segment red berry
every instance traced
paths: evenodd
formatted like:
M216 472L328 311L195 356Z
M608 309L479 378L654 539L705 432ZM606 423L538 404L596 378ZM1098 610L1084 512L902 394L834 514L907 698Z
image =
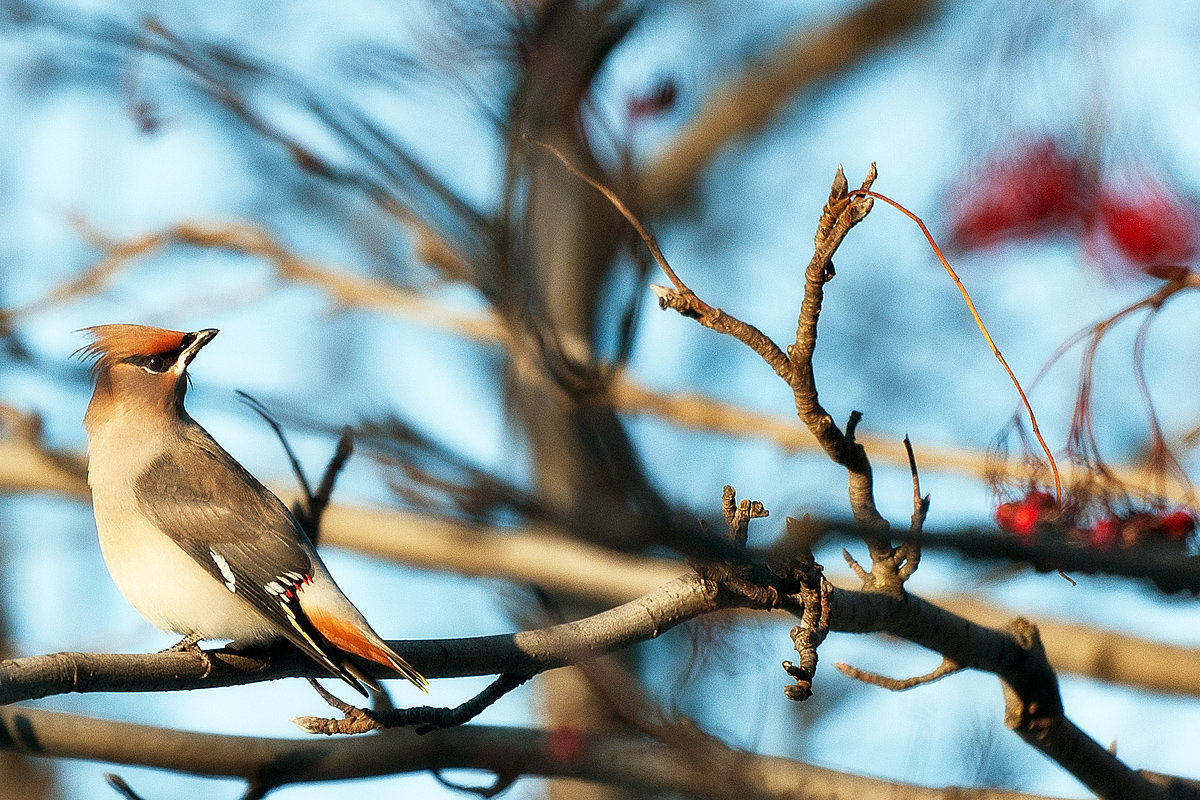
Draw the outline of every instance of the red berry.
M1181 542L1196 529L1196 520L1189 512L1182 510L1177 510L1159 516L1157 521L1159 529L1166 538L1172 541Z
M1026 501L1021 503L1014 513L1012 521L1012 531L1023 538L1031 536L1041 515L1041 508Z
M1135 268L1157 277L1169 279L1179 272L1177 268L1193 259L1196 255L1197 235L1200 230L1200 218L1193 203L1161 183L1142 177L1119 189L1107 185L1100 193L1098 208L1103 227L1118 252Z
M1090 530L1086 531L1087 543L1099 550L1111 550L1117 543L1122 527L1121 521L1114 517L1107 517L1098 521Z
M1019 501L1002 503L996 510L995 519L1001 529L1022 537L1030 537L1039 523L1045 521L1049 514L1057 510L1057 502L1054 496L1046 492L1038 490L1031 490Z
M1082 228L1091 204L1092 184L1079 160L1066 153L1052 139L1038 139L1030 142L1010 153L993 159L986 164L981 174L957 200L953 211L952 240L958 247L970 249L1014 238L1039 235L1063 227Z
M1017 510L1021 504L1014 502L1004 502L996 510L994 516L997 524L1001 529L1009 532L1013 531L1012 525Z

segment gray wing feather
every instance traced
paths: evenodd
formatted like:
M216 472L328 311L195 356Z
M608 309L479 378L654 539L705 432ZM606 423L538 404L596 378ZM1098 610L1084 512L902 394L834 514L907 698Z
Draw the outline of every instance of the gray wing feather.
M305 533L282 502L233 459L198 425L175 447L169 448L146 468L135 483L135 496L144 515L222 584L232 584L225 570L232 572L234 593L272 622L285 637L336 674L363 691L340 663L336 663L321 645L297 600L296 589L311 576L315 555Z
M281 501L206 435L192 436L155 459L138 478L134 490L142 511L154 524L223 581L209 550L221 555L260 586L287 571L311 575L310 544L292 514Z

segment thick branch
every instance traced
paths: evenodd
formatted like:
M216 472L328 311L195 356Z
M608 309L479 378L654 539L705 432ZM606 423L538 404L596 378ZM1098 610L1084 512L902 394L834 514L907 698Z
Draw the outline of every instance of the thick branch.
M930 789L838 772L797 761L707 746L702 759L641 737L586 734L474 725L417 736L410 731L393 731L366 737L294 740L193 733L26 708L0 708L0 748L18 749L39 755L105 761L247 780L260 791L287 784L339 780L452 768L483 770L505 776L569 777L627 787L647 792L746 800L753 798L816 800L881 796L906 800L1052 800L1003 790Z
M1032 624L1018 618L1004 632L977 625L910 594L902 596L834 589L830 592L828 630L846 632L886 632L931 649L957 664L998 674L1007 689L1010 724L1030 742L1086 782L1137 788L1135 793L1108 796L1159 797L1157 789L1109 755L1102 771L1092 772L1091 760L1104 751L1065 719L1054 675ZM650 639L685 620L741 601L698 576L687 575L634 602L584 620L518 634L431 642L397 642L394 646L428 677L443 677L510 672L535 673ZM287 658L254 673L239 672L233 657L217 651L208 666L186 653L163 653L141 656L59 654L0 663L0 701L8 702L70 691L185 689L235 684L299 674L313 675L315 664ZM1200 793L1186 792L1181 796L1200 797Z
M876 0L858 8L824 28L799 30L765 60L751 66L744 74L715 91L692 120L661 153L643 168L639 183L641 205L652 209L670 205L686 193L709 163L730 144L763 128L785 104L802 91L853 67L930 19L939 4L934 0Z
M716 586L692 574L678 578L639 599L582 620L525 632L457 639L391 643L424 676L438 678L507 673L534 674L631 646L653 638L688 619L726 607L728 600L719 599ZM61 653L0 662L0 704L72 692L123 691L163 691L228 686L289 677L322 677L328 675L314 662L290 651L273 657L268 665L244 654L219 650L210 652L209 665L187 652L166 652L142 655L116 654ZM380 679L397 677L381 667L371 673Z
M372 509L332 503L324 516L322 538L326 545L347 548L418 567L534 583L547 589L608 604L625 603L678 576L681 565L673 560L624 554L576 540L553 527L537 525L505 530L490 529L396 509ZM1037 620L1054 669L1160 692L1200 695L1200 654L1195 650L1110 631L1043 618ZM25 441L0 440L0 491L48 491L87 501L88 492L83 462L77 455L45 450ZM1013 613L966 595L936 597L936 604L983 625L1003 626ZM982 544L986 537L971 535L970 540ZM408 531L410 535L395 536L396 530ZM285 497L291 487L278 487Z

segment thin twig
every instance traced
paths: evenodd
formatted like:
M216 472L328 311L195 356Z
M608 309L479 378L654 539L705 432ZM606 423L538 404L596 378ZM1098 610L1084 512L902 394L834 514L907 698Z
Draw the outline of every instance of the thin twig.
M332 493L337 477L344 468L354 449L353 428L347 424L343 429L334 453L326 467L321 481L316 491L309 499L307 517L308 517L306 529L315 544L322 517L332 498Z
M556 157L568 171L602 194L613 206L635 229L653 256L660 268L679 292L690 293L688 288L669 265L656 240L642 224L615 192L581 171L554 145L526 137L527 141L548 151Z
M272 417L263 404L251 395L241 390L235 390L235 394L250 408L254 411L271 427L284 450L290 465L303 493L306 513L311 511L313 494L303 469L280 424Z
M108 785L128 800L142 800L141 796L136 793L122 777L114 773L107 773L103 776Z
M478 787L469 786L452 781L445 777L440 769L432 769L431 773L435 780L444 787L460 793L478 796L484 798L491 798L496 797L509 789L520 776L514 772L497 772L492 786Z
M475 717L506 694L530 680L533 674L502 673L481 692L458 706L452 708L424 706L375 710L360 708L346 703L330 693L312 678L308 681L330 706L343 713L343 719L336 719L307 716L293 718L292 722L306 732L326 734L358 734L370 731L400 727L417 726L416 733L422 735L433 731L462 725Z
M1017 391L1028 415L1033 433L1045 453L1054 477L1056 498L1058 504L1062 503L1062 482L1054 456L1041 434L1033 409L1020 382L995 343L980 316L970 295L956 272L951 266L924 222L915 214L899 203L881 194L864 188L850 193L881 200L900 211L918 225L939 261L962 295L972 316L994 355L1004 368Z
M897 549L905 561L900 567L900 577L904 582L915 572L919 565L921 556L920 543L917 538L923 529L930 505L930 495L921 495L920 480L914 453L910 439L906 434L904 441L912 477L913 493L913 511L910 522L910 540Z
M840 661L834 666L849 677L862 682L894 691L902 691L931 683L943 677L962 671L963 667L948 659L944 658L937 668L926 674L905 679L896 679L860 669Z

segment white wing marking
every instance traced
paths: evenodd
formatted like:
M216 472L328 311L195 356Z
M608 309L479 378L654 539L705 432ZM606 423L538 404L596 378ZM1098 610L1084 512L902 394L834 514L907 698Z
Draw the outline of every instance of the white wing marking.
M236 578L229 565L226 559L215 551L216 550L210 547L210 553L214 561L217 565L222 575L225 579L225 586L232 592L236 592Z

